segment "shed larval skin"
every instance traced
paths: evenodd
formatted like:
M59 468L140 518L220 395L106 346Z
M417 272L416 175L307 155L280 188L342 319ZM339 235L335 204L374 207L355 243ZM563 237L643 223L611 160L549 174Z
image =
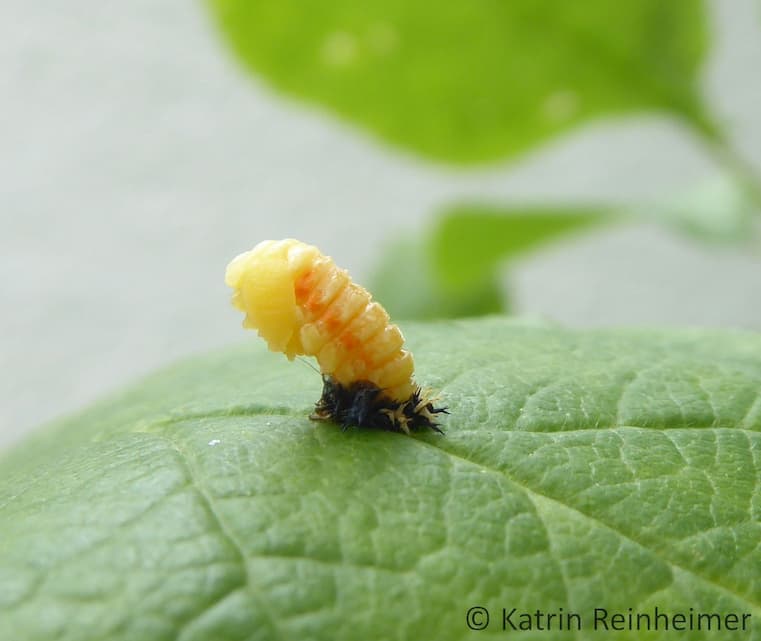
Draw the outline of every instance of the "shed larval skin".
M404 340L399 328L391 323L388 315L381 305L373 301L368 291L353 282L346 271L337 267L331 258L320 253L317 248L293 239L264 241L232 260L226 270L226 283L234 290L232 301L235 307L245 312L244 327L256 329L272 351L284 352L291 360L297 355L315 356L322 372L346 387L358 381L368 381L380 388L382 394L392 400L404 402L412 397L417 388L413 380L414 362L411 354L402 348Z

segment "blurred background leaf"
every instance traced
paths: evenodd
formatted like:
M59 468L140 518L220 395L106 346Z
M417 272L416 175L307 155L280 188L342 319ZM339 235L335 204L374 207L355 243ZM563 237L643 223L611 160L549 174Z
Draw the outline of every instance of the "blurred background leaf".
M369 288L373 295L387 310L393 319L432 319L469 317L509 311L509 303L502 291L496 276L491 274L465 288L448 288L442 281L434 266L433 248L428 237L401 238L386 248L371 280Z
M445 284L452 287L464 287L494 270L497 264L559 237L582 230L610 219L612 212L606 210L590 208L583 209L579 208L498 207L485 205L461 205L444 212L437 222L432 234L433 254L436 272Z
M444 3L412 2L408 0L336 1L328 3L312 0L209 0L225 33L243 62L280 90L327 107L386 140L435 159L457 163L493 160L513 156L579 123L595 117L657 109L679 117L704 134L713 136L715 129L702 104L697 75L708 45L706 18L702 0L630 0L622 4L600 0L560 3L547 0L460 0Z
M209 0L224 32L242 61L276 88L303 100L321 105L389 142L433 159L453 163L479 162L510 158L582 122L648 110L669 114L686 123L700 136L725 172L687 193L627 208L627 213L645 220L655 220L705 240L740 241L751 233L755 206L761 201L754 172L730 147L725 133L714 121L701 95L699 71L710 44L703 0L606 2L556 3L545 0L471 0L437 4L391 0L321 2ZM372 282L376 295L395 317L421 319L479 315L512 310L500 274L506 262L555 238L605 222L617 208L578 208L569 203L557 208L463 205L445 210L422 238L406 236L390 246Z
M511 311L509 298L501 284L501 269L507 261L550 241L588 228L602 222L615 220L613 212L601 209L542 208L532 207L520 208L473 204L463 204L448 209L436 218L432 229L419 239L403 238L389 248L376 272L371 289L394 317L424 319L464 317Z
M743 180L744 176L737 176L725 172L713 176L703 181L684 193L680 193L663 202L633 207L630 214L638 218L649 219L669 225L702 241L716 243L743 243L758 237L755 228L760 202L756 185Z

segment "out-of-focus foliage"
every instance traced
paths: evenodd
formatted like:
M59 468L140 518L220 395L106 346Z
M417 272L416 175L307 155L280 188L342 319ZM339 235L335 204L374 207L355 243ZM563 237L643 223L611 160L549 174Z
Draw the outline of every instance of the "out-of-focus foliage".
M645 111L667 113L689 124L718 160L724 174L685 195L629 208L627 213L671 225L703 238L736 241L749 237L761 198L758 176L736 154L700 92L700 67L709 48L707 18L703 0L632 0L622 3L594 0L561 3L548 0L458 0L435 4L420 0L318 1L314 0L208 0L218 20L241 60L275 87L291 95L324 106L384 140L434 160L461 164L510 158L584 121ZM579 213L569 202L554 210L522 212L504 206L451 208L425 238L411 239L408 234L386 254L375 279L378 297L398 317L421 319L477 315L510 309L499 286L498 265L555 237L604 221L613 210Z
M404 238L389 246L383 254L370 285L374 297L381 302L394 319L430 319L468 317L509 311L509 302L500 290L498 279L492 274L471 282L469 288L451 287L444 283L435 266L434 249L429 238Z
M421 240L404 239L391 247L385 254L372 284L372 291L394 317L423 319L474 316L510 310L510 302L500 286L500 267L507 261L551 240L614 218L608 211L591 209L514 208L483 205L460 205L444 212L437 218L433 227Z
M739 178L726 173L712 177L686 193L674 196L671 200L648 206L640 206L630 213L639 218L656 220L673 226L695 237L705 241L743 242L753 237L753 228L760 204L756 202L755 187Z
M445 284L455 287L466 286L494 270L498 262L508 259L573 231L578 231L610 219L607 211L591 209L527 208L476 206L460 206L444 213L438 220L433 235L433 254L436 272Z
M208 0L241 60L279 89L327 107L389 141L433 158L460 163L510 157L572 126L595 117L656 109L681 117L705 133L714 130L700 99L697 74L707 48L706 20L702 0L650 0L563 2L544 0L455 0L439 3L417 0L324 1L310 0Z

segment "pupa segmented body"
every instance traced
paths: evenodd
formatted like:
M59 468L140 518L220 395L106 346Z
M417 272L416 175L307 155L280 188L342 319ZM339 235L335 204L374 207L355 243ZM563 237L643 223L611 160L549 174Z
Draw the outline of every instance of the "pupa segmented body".
M411 353L403 349L404 339L399 328L391 323L387 313L364 288L352 282L348 274L315 247L293 239L265 241L232 260L226 270L226 283L234 289L232 303L245 314L244 327L256 329L272 351L284 352L290 360L300 355L315 356L323 376L323 394L316 406L314 418L334 420L345 426L353 424L407 432L418 427L428 427L438 430L434 415L447 410L434 407L432 399L418 388L413 379L414 363Z

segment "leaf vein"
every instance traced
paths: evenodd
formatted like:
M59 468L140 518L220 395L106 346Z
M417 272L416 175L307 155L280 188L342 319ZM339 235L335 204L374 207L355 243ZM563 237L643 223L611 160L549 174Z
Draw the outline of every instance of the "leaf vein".
M211 604L211 607L234 592L243 588L248 588L264 605L262 609L273 633L280 639L286 639L275 618L271 616L271 611L262 592L251 578L246 561L246 555L241 545L217 510L212 496L207 492L199 481L192 460L177 442L165 435L154 435L168 444L176 453L187 473L189 480L205 504L208 514L213 522L233 548L239 557L239 562L244 572L243 580L235 584L215 602ZM208 611L208 607L203 611ZM184 628L186 623L180 629Z
M693 570L683 566L668 557L660 550L655 549L638 540L632 535L621 530L614 525L606 522L595 516L544 493L515 478L503 470L481 462L476 462L458 454L421 440L415 439L415 442L424 447L436 450L448 456L462 461L467 464L487 469L493 473L503 476L516 486L521 488L530 496L534 496L549 501L573 512L597 525L605 528L645 550L655 554L674 569L690 575L703 582L708 584L742 602L746 603L761 615L761 604L756 603L746 596L739 593L731 587L724 585L709 577L704 576Z

